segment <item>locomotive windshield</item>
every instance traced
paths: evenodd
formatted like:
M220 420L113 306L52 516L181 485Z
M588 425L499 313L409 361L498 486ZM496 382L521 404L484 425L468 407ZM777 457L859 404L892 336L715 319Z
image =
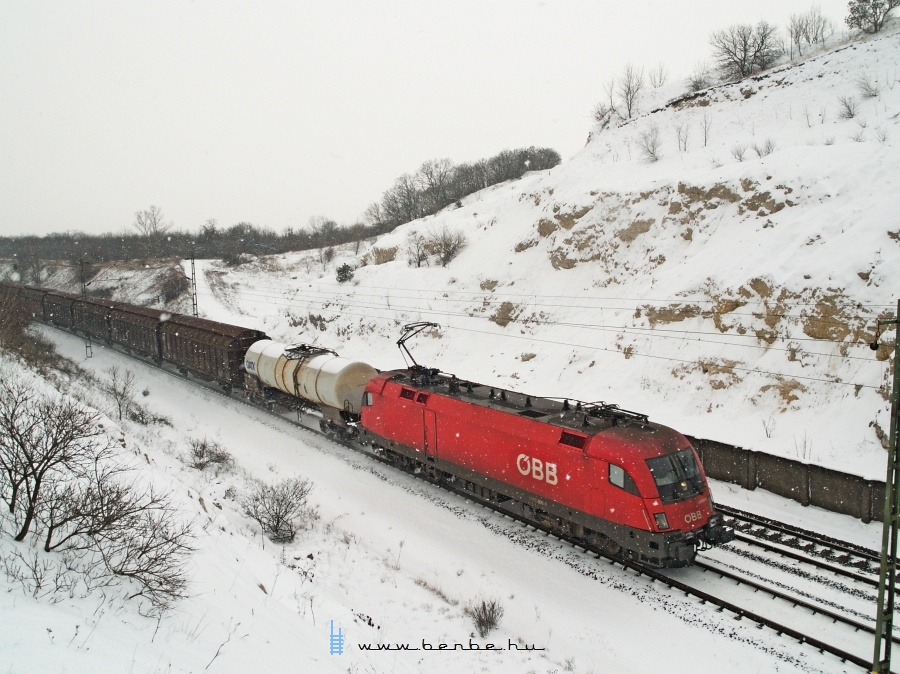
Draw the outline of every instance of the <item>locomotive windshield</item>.
M651 459L646 461L657 486L661 500L665 503L675 502L692 497L703 492L703 484L700 471L693 454L692 450L688 448L671 454Z

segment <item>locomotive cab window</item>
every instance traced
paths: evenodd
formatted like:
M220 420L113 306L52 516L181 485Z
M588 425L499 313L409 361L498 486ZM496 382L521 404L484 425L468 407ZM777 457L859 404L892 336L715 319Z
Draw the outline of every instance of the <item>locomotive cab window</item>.
M362 402L363 406L373 406L373 394L370 392L365 392L363 396Z
M609 464L609 480L611 484L622 489L627 492L636 495L640 495L636 485L628 473L622 468L613 464Z
M399 397L404 399L413 400L415 399L415 391L405 388L401 390Z
M704 488L700 471L691 449L687 448L671 454L647 460L646 462L657 486L661 500L665 503L670 503L686 499L702 493Z

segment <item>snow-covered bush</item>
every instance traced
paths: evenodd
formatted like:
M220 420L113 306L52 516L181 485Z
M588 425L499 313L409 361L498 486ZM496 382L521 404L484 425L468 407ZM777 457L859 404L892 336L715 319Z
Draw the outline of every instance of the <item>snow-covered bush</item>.
M314 485L307 479L294 477L285 479L273 485L258 483L254 489L243 501L244 512L258 523L266 535L275 542L284 543L292 542L300 529L304 527L313 514L306 504L308 495L312 490Z
M228 452L217 443L206 438L201 439L197 438L190 438L189 443L190 447L188 451L188 464L195 469L202 470L212 465L220 466L224 469L228 469L234 466L234 459Z
M492 631L497 628L504 615L504 609L500 601L495 599L487 600L483 598L479 598L469 604L465 610L466 614L470 616L480 637L484 638Z

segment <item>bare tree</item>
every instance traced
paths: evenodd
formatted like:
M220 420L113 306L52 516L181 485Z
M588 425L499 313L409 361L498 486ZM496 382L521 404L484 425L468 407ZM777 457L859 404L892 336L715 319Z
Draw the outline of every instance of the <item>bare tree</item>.
M664 63L660 62L656 67L650 70L648 77L651 87L657 89L665 85L668 80L669 74L667 69Z
M422 193L423 212L429 214L435 213L454 201L450 196L450 184L453 172L453 165L450 159L446 159L430 160L423 163L417 174L420 184L420 189Z
M318 255L319 261L322 265L323 270L327 269L327 265L334 259L335 253L334 248L330 246L325 247L318 248Z
M712 120L711 116L708 111L704 113L701 122L701 126L703 134L703 139L704 147L706 147L708 142L709 137L709 133L712 125Z
M596 104L592 111L592 118L601 128L605 128L611 120L612 114L615 111L605 101L601 101Z
M615 77L611 77L604 85L604 91L606 98L605 108L612 113L617 113L616 104L616 93L618 86L617 81Z
M644 131L640 133L638 143L646 160L650 162L655 162L659 160L661 156L660 152L661 144L661 140L658 126L654 124Z
M727 29L714 32L710 39L720 72L724 78L741 80L760 70L770 67L782 52L777 40L777 29L773 25L761 20L755 28L748 24L734 25Z
M122 479L129 469L112 462L96 462L90 471L80 480L73 480L70 475L52 484L45 494L40 512L41 532L44 538L44 550L48 552L57 549L82 550L91 549L98 537L112 538L134 524L134 519L142 510L156 510L168 506L167 500L152 488L141 490Z
M114 366L107 370L108 380L108 389L116 405L118 413L118 419L121 420L126 417L129 410L134 403L136 392L135 374L130 370L120 371L118 367Z
M807 14L792 14L789 20L788 27L788 35L791 47L790 58L793 59L793 52L795 45L800 58L803 55L802 50L803 44L808 41L809 29L809 20Z
M675 132L679 151L687 151L689 128L688 120L684 116L679 116L673 121L672 125Z
M813 6L807 13L806 27L807 31L806 39L809 44L819 43L824 48L826 40L835 32L835 27L832 21L822 13L821 7Z
M171 608L174 602L187 596L188 579L185 567L187 558L192 551L193 534L189 524L180 520L174 508L164 502L158 507L140 509L116 535L99 537L96 546L106 568L112 575L133 581L139 588L129 598L141 596L149 600L154 611L161 613Z
M19 497L24 488L27 474L24 455L19 446L25 441L18 438L30 434L26 424L37 424L38 422L29 411L34 409L37 403L37 394L20 380L3 377L0 380L0 469L2 469L2 480L0 480L0 497L7 505L10 513L14 515L19 505Z
M690 90L694 92L700 91L711 86L712 82L711 70L709 64L704 61L700 61L695 65L693 73L688 77L688 85Z
M314 240L321 247L333 245L337 242L337 238L339 227L336 221L323 215L318 215L309 217L309 229Z
M881 30L890 12L900 4L900 0L850 0L848 7L849 13L845 20L849 28L857 28L867 33L876 33Z
M424 264L427 264L429 254L428 249L428 242L425 236L413 231L408 235L407 242L407 253L409 265L419 268Z
M87 410L67 399L34 396L23 390L24 384L17 380L0 382L0 459L6 479L4 499L21 524L14 540L23 541L37 516L44 486L63 474L78 476L112 454L112 445L99 423L99 414Z
M377 202L372 202L366 209L363 215L363 217L366 223L373 227L381 225L384 219L381 204Z
M624 109L626 119L631 119L634 113L636 113L638 101L645 84L643 68L638 68L631 64L627 64L618 83L618 93Z
M136 212L134 226L144 240L146 257L151 258L157 256L160 244L165 236L173 227L173 223L166 222L162 211L157 205L151 205L148 209Z
M834 25L831 20L824 15L818 6L813 6L806 13L791 15L788 25L788 34L791 47L791 58L793 58L793 50L796 45L799 56L803 55L802 49L804 44L812 46L818 43L824 48L826 40L834 31Z

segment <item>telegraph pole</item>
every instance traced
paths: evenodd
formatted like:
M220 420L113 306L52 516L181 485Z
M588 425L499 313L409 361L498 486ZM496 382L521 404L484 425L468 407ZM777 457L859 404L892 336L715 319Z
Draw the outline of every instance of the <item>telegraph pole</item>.
M83 259L78 260L80 264L81 290L82 298L87 299L87 285L85 273L85 264ZM86 358L92 358L92 344L89 330L85 330L85 340Z
M191 282L192 304L193 316L198 318L198 306L197 291L195 267L195 259L194 254L192 251L190 260L191 266Z
M875 351L879 346L878 341L882 327L895 326L893 374L887 472L885 484L885 496L878 604L876 617L875 644L872 669L872 674L886 674L890 672L893 621L897 570L898 530L898 508L900 504L900 457L898 453L898 416L900 412L900 346L900 300L898 300L897 311L893 319L878 321L875 340L870 346Z

